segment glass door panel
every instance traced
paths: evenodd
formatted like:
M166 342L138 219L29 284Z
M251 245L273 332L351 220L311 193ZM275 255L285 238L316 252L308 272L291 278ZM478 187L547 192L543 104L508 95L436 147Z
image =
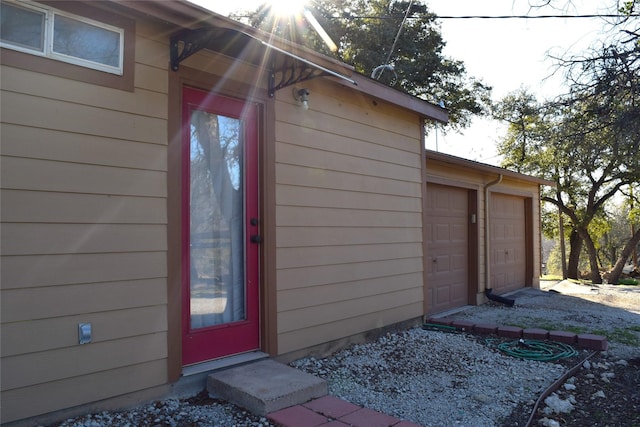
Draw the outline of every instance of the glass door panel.
M190 170L190 269L191 329L213 326L245 319L244 234L243 171L243 148L242 133L243 125L241 120L194 109L191 114Z

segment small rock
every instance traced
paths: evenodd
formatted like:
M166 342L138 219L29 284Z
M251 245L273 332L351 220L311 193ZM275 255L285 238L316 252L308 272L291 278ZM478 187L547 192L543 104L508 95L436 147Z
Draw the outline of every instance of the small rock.
M553 413L570 413L574 408L573 404L568 400L564 400L560 398L557 394L553 393L544 400L544 404L545 403L549 409L550 408Z
M607 383L609 383L611 378L615 377L615 373L611 372L606 372L601 374L601 380Z
M598 390L600 391L593 393L591 397L592 399L599 398L604 398L606 397L603 391L602 390Z
M565 390L569 391L571 390L575 390L576 388L576 386L574 384L566 383L564 385Z
M539 420L539 424L540 424L544 427L560 427L560 423L555 420L551 419L545 417Z
M583 364L582 366L586 369L589 370L591 369L591 364L587 359Z

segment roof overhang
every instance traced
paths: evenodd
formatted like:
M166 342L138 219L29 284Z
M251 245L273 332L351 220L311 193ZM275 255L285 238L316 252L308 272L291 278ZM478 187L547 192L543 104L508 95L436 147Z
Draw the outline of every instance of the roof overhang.
M171 37L172 68L179 67L180 61L199 49L207 49L266 69L269 73L271 94L281 88L297 82L318 77L326 78L367 95L414 112L426 119L447 123L448 115L446 109L380 83L355 71L353 67L304 47L217 14L185 0L169 1L131 0L111 0L115 3L144 15L174 25L178 27Z
M555 187L556 183L553 181L540 178L520 173L506 169L450 155L430 150L426 150L426 158L427 162L432 161L449 164L453 166L474 170L479 172L494 175L502 175L509 178L520 181L542 185Z
M332 76L356 86L357 82L348 76L283 49L243 31L218 27L202 27L197 29L183 29L174 34L170 40L170 63L172 71L178 71L180 63L185 59L203 49L211 50L233 58L237 58L257 66L267 65L270 71L269 84L269 96L273 97L277 90L303 81L322 76Z

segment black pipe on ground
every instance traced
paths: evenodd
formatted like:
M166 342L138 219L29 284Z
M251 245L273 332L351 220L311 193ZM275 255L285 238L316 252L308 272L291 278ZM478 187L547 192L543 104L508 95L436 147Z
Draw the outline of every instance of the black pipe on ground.
M489 288L485 290L485 294L487 298L493 301L499 302L508 306L508 307L512 307L515 303L515 300L496 295L493 294L493 289Z

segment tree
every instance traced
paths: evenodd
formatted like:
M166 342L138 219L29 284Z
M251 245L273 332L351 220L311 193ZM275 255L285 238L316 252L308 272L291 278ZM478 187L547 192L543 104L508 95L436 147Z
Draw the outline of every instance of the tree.
M249 16L251 25L299 43L353 65L358 72L370 76L375 69L381 66L375 76L380 81L393 86L400 90L434 103L444 102L449 114L449 129L459 129L469 126L472 116L485 114L490 104L490 87L478 80L468 76L463 62L448 58L443 55L444 41L441 35L437 18L423 3L413 2L409 11L409 1L381 0L315 0L313 4L313 15L338 46L337 52L331 52L318 34L302 19L280 18L271 13L268 7L264 6ZM392 65L393 71L383 66Z
M618 283L622 270L627 261L633 252L637 249L640 242L640 201L636 195L638 191L634 191L634 187L636 190L640 187L640 183L630 186L630 193L625 194L628 198L628 205L629 209L627 217L630 225L631 237L627 241L618 258L617 261L609 275L609 281L612 283ZM634 263L637 267L637 259L634 259Z
M546 177L556 182L555 194L545 193L541 199L555 204L561 212L569 217L572 229L570 267L576 267L581 241L587 249L591 272L591 281L601 283L596 245L589 228L596 217L602 213L606 202L628 185L636 185L640 180L640 87L640 34L637 29L628 29L631 21L624 19L619 37L583 55L557 59L570 85L570 91L557 99L540 104L527 93L516 93L504 99L495 110L495 116L509 122L509 131L498 150L505 156L504 166ZM622 12L633 15L640 8L639 4L634 1L625 3ZM569 270L570 277L575 277L576 271ZM634 235L628 243L633 247Z

